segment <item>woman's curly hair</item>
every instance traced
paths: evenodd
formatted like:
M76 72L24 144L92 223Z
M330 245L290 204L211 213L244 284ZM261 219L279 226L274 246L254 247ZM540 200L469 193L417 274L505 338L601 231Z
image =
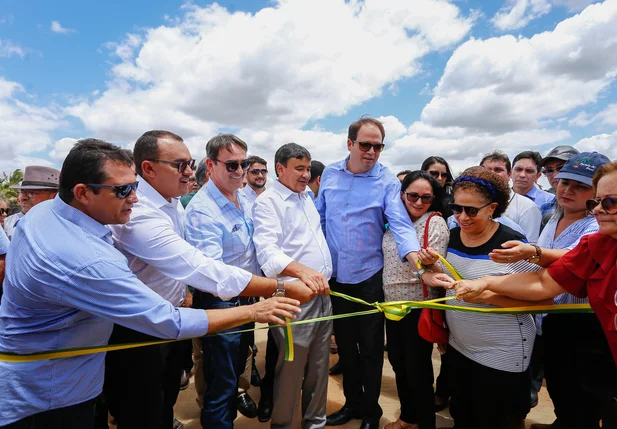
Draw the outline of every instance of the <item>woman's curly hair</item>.
M478 166L466 169L454 182L453 189L453 195L458 190L471 190L481 195L487 201L496 202L498 205L493 214L493 218L499 218L506 210L510 200L510 189L507 181L499 175L483 167ZM464 176L476 178L488 183L493 189L478 182L465 180L459 181Z

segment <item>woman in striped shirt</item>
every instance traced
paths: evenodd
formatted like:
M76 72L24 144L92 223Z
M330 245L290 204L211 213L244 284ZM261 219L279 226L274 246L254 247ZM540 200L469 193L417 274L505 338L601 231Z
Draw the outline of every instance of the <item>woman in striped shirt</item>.
M530 377L527 371L535 337L535 324L531 315L488 314L448 311L447 318L450 335L448 348L452 391L451 412L457 429L505 429L524 426L520 414L520 399L530 388ZM500 264L490 260L489 253L503 242L514 240L525 241L525 236L493 220L505 212L510 196L508 184L502 177L481 167L467 169L453 184L454 200L450 207L460 226L451 230L447 259L463 278L472 279L488 275L499 275L539 269L537 265L524 261L508 264ZM482 302L468 302L460 303L453 299L449 304L487 308L495 306L519 306L521 302L493 294L484 294ZM434 262L436 256L431 248L418 253L423 264ZM454 295L454 291L448 291L448 295Z

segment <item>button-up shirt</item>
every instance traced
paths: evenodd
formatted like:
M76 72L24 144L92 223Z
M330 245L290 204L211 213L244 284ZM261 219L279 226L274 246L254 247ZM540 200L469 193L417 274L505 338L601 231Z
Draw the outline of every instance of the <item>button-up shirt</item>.
M241 191L244 195L248 204L249 204L249 207L253 207L252 206L259 195L256 192L251 186L247 184Z
M115 245L127 258L130 268L146 285L175 306L180 306L186 295L187 284L225 299L229 299L239 295L249 283L252 275L248 272L235 267L228 266L207 256L184 240L184 209L177 197L168 201L145 180L138 176L139 186L137 192L139 202L134 205L130 220L126 225L111 225Z
M539 207L548 202L550 202L555 199L555 195L540 189L534 185L527 194L523 195L530 199Z
M542 215L539 208L531 201L527 198L512 191L512 196L504 215L510 219L522 228L527 239L530 244L535 244L537 241L539 236L542 219Z
M128 267L126 258L113 246L111 230L57 198L37 205L20 221L7 255L7 267L2 301L0 307L0 351L25 354L42 351L106 345L114 323L161 338L189 338L204 335L208 328L207 316L203 310L176 308L138 280ZM99 395L102 391L105 353L99 353L75 357L24 363L0 363L0 427L39 412L66 407L86 401Z
M24 215L23 211L12 215L5 218L4 225L4 229L9 240L11 240L14 233L15 227L16 229L17 224Z
M399 255L403 260L408 253L420 250L415 230L400 197L401 186L399 180L382 164L378 163L370 170L364 173L354 174L347 169L348 156L345 160L330 165L323 171L317 202L317 208L321 218L321 222L333 260L333 275L339 283L355 284L366 280L383 268L384 259L382 249L382 244L386 223L388 223L397 244Z
M252 238L254 229L249 205L243 193L238 190L236 194L240 208L226 198L215 185L214 181L210 180L193 198L186 209L186 221L185 232L187 241L208 256L212 258L243 269L255 275L261 275Z
M332 260L325 237L321 228L320 218L312 200L306 191L301 193L294 192L276 180L269 189L260 195L253 206L253 216L255 227L254 241L257 252L257 258L265 275L269 277L277 277L288 281L292 277L280 276L281 272L291 263L295 261L323 274L329 279L332 273Z

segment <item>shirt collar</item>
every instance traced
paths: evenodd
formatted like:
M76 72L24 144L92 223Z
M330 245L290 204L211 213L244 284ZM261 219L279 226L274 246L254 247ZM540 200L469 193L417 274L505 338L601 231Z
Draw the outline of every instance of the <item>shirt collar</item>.
M222 208L229 204L235 204L227 199L221 192L216 185L213 180L209 180L205 186L209 194L215 202L219 208ZM236 195L241 207L243 207L241 200L245 198L240 190L236 190Z
M378 177L381 171L381 164L377 161L374 166L368 171L364 173L359 173L357 174L353 173L347 169L347 164L351 156L347 156L344 160L338 163L337 168L341 171L357 176L370 177Z
M139 197L140 201L142 197L147 199L151 204L160 209L161 208L169 205L174 206L177 204L177 198L172 198L171 201L167 201L157 190L144 179L138 175L137 180L139 184L137 192Z
M300 197L301 198L302 198L308 195L306 191L299 193L293 191L281 183L280 183L278 179L273 182L272 188L285 200L289 199L290 197L295 195Z
M112 234L111 230L107 227L81 211L67 204L57 195L52 202L52 210L58 214L61 217L71 222L93 235L100 238L106 238Z
M526 195L528 197L535 201L535 200L538 196L540 190L534 185Z

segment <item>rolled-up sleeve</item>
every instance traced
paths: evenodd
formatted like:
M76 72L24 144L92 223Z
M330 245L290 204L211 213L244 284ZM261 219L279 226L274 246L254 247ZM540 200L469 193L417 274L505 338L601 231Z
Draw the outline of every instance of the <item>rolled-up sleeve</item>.
M125 266L107 261L100 261L87 265L73 274L59 295L59 301L64 304L82 310L131 329L164 339L180 339L206 335L208 329L208 319L205 310L177 308L157 294L144 284Z
M139 258L149 265L154 267L167 277L190 285L199 290L213 294L225 300L240 295L252 278L252 274L237 267L226 265L222 261L211 258L179 236L170 223L156 216L140 215L125 226L115 228L114 240L117 247Z
M390 183L386 186L385 203L385 215L398 248L399 256L403 261L408 253L420 251L420 247L415 229L412 224L408 214L400 197L400 184L395 177L397 184Z
M253 214L254 230L253 241L255 245L257 258L262 270L267 277L277 277L294 260L285 254L279 245L284 239L281 224L281 220L276 211L273 202L265 198L260 198L253 204Z

